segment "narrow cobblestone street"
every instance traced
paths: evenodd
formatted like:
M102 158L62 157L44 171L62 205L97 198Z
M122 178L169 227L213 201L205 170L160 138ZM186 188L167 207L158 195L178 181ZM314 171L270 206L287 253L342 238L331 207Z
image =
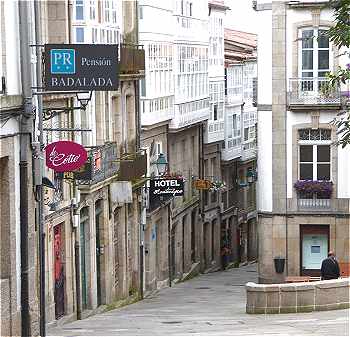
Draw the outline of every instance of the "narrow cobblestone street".
M162 289L154 295L140 302L131 305L58 327L49 329L48 334L56 336L110 336L133 335L261 335L265 334L302 335L349 335L349 310L341 310L300 314L262 315L249 315L245 313L245 282L257 280L256 265L254 264L236 269L203 275L186 282L178 284L171 288Z

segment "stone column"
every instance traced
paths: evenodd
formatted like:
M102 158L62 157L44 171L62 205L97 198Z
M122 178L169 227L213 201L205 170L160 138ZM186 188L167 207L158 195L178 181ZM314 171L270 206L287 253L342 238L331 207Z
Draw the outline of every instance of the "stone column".
M272 4L272 144L273 176L273 212L285 212L286 185L286 131L285 127L286 115L286 10L285 3L281 1L274 1Z
M272 219L272 259L264 261L265 264L273 264L273 258L278 255L286 258L287 265L286 236L287 232L286 216L282 215L287 213L286 204L286 186L287 182L286 147L286 120L287 116L286 111L286 89L286 4L281 1L274 1L272 4L272 164L272 174L273 212L283 216L274 216ZM282 279L284 274L276 274L273 269L272 279L276 281Z

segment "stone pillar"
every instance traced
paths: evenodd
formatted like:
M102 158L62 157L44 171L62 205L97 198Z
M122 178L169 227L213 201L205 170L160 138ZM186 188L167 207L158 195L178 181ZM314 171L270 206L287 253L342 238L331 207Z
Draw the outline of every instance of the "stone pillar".
M285 201L286 195L286 143L286 130L285 126L286 118L286 10L285 3L281 1L274 1L272 4L272 94L272 159L273 163L272 167L273 171L272 178L273 176L273 212L284 212L286 209Z
M271 238L267 238L268 232L263 231L263 237L260 236L262 247L265 251L265 255L260 260L260 271L263 272L260 277L271 282L280 281L283 275L276 274L273 265L273 257L280 256L287 258L286 243L287 226L286 221L286 216L282 215L287 213L286 194L287 179L286 152L286 94L286 10L286 4L282 1L274 1L272 5L272 102L272 191L273 201L272 210L274 214L280 214L263 220L271 221L270 227ZM266 267L266 265L272 265L271 269ZM266 250L271 251L266 256ZM266 221L263 225L267 226Z

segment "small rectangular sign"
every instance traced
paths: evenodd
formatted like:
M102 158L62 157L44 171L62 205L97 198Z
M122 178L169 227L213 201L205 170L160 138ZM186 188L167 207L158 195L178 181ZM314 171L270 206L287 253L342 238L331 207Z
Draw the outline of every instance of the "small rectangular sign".
M209 190L212 186L213 185L211 181L208 180L198 179L194 181L194 187L198 190Z
M149 190L151 195L154 196L183 196L184 194L184 182L182 178L166 179L168 178L160 178L158 179L151 179L150 182L150 186Z
M139 179L144 175L147 173L147 156L146 154L142 155L137 154L135 158L131 160L127 159L128 160L121 160L120 163L120 168L118 176L118 180L121 181L130 181Z
M92 178L92 168L91 164L88 160L82 167L77 170L69 172L56 172L56 177L61 179L70 180L91 180Z
M74 44L45 44L45 90L62 91L86 90L93 91L113 91L118 89L119 81L118 45Z

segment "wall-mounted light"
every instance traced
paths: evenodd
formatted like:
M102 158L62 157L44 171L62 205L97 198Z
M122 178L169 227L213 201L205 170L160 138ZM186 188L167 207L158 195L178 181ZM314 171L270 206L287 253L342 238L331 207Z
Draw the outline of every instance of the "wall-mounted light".
M163 176L167 171L168 165L168 163L164 154L160 153L156 162L155 162L159 176Z
M250 184L254 183L256 179L256 173L253 169L249 169L246 174L247 182Z
M78 92L76 93L76 97L80 104L81 109L85 110L87 106L91 99L92 95L92 91L85 91L83 92Z

